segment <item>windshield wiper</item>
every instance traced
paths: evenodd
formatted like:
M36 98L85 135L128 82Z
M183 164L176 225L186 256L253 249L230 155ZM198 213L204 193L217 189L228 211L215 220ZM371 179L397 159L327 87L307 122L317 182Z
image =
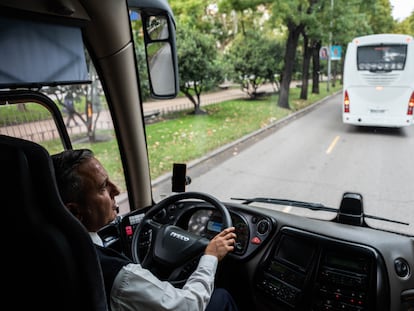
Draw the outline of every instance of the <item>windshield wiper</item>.
M271 198L257 197L255 198L230 198L233 200L245 201L241 203L247 205L254 202L259 203L266 203L270 204L292 206L297 207L304 208L316 211L325 211L337 213L341 211L336 208L328 207L320 203L316 203L301 201L291 200L287 199ZM390 222L405 225L409 225L409 223L384 218L370 215L363 213L363 217L378 220Z
M319 203L315 203L300 201L284 199L272 198L266 198L258 197L256 198L252 198L248 199L244 198L230 198L233 200L238 200L245 201L241 204L247 204L247 205L254 202L263 203L267 203L271 204L280 205L292 206L310 209L312 210L323 211L338 212L338 210L334 208L324 206L323 204Z

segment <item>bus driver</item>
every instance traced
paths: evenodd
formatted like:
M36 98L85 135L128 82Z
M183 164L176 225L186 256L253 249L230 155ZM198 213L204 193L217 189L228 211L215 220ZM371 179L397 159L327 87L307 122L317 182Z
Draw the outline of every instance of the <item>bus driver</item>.
M215 275L218 263L229 252L233 251L236 236L234 227L228 228L219 233L211 240L199 262L198 266L181 290L168 282L160 280L149 271L138 264L133 263L129 258L111 249L104 248L97 231L117 217L115 198L120 193L117 186L111 182L105 169L88 148L79 150L67 150L52 156L58 187L63 201L66 206L80 221L86 228L96 246L103 272L106 291L109 305L112 310L177 310L236 311L237 307L231 296L225 289L219 288L214 289Z

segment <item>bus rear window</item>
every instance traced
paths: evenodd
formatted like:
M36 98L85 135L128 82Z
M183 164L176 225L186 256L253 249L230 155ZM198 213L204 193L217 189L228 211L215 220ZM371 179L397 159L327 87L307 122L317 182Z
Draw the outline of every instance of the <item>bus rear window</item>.
M407 45L399 44L393 45L380 45L362 46L358 47L357 52L357 64L358 70L379 71L404 70L407 52Z

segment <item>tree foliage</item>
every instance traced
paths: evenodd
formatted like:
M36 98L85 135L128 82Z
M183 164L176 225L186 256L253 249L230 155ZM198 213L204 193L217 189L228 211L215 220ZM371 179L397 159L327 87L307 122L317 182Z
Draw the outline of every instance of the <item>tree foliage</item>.
M199 48L213 50L217 48L220 54L218 58L207 53L202 58L226 59L226 62L221 61L222 67L230 61L236 76L231 76L227 67L227 77L233 77L250 96L254 96L257 88L266 80L271 82L277 72L281 77L278 105L289 109L289 92L291 80L302 78L301 98L305 99L308 93L308 80L312 79L312 92L319 93L319 74L326 71L327 62L319 60L319 51L322 46L337 45L342 47L342 57L346 52L346 46L354 37L376 33L397 33L414 34L414 12L405 21L396 21L392 19L390 0L291 0L287 1L271 0L225 0L215 1L191 0L184 2L177 0L169 1L178 19L177 25L179 31L195 31L198 38L207 34L212 37L210 48L202 47L202 42L198 41ZM182 90L197 107L197 96L200 88L196 81L193 91L188 90L189 83L183 85ZM213 64L220 61L205 62L195 56L194 61L180 60L188 66L193 63L199 72L201 67ZM341 61L333 61L333 85L335 82L336 72L340 73L343 66L343 56ZM191 52L183 52L184 48L194 49L194 45L186 43L182 47L178 43L179 54L190 56ZM203 81L202 91L213 85L199 77L197 81ZM272 41L280 43L283 38L283 47L270 46ZM194 34L182 35L184 42L187 36L193 38ZM192 78L188 77L183 81L192 83ZM207 66L203 71L211 77ZM284 56L280 55L279 51L284 51ZM185 77L182 69L179 74ZM191 72L187 66L186 73ZM210 77L207 81L214 82ZM251 43L254 39L256 44Z
M402 21L395 21L394 27L393 29L393 33L397 33L406 34L413 36L414 36L414 11L413 11L410 16L405 19Z
M283 51L283 47L274 40L270 40L256 32L251 32L244 34L240 34L236 37L228 51L234 72L234 81L240 83L242 90L248 94L250 98L255 98L258 94L258 89L263 83L268 82L277 83L276 76L280 75L280 62Z
M223 74L220 67L219 60L214 38L210 34L201 33L197 29L190 27L180 27L177 32L178 67L179 71L180 89L193 104L195 109L193 113L198 114L205 112L201 108L200 94L204 91L210 90L223 80Z

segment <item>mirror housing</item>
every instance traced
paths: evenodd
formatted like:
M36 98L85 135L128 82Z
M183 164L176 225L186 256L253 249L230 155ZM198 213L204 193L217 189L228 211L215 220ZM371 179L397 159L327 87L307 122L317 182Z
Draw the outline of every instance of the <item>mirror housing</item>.
M345 192L343 195L340 206L337 216L337 222L347 224L358 226L365 226L363 204L363 198L361 194L357 193L349 192Z
M130 9L139 11L142 21L147 65L151 97L158 99L166 99L176 97L179 91L178 68L176 45L175 23L172 11L166 0L128 0L128 5Z

